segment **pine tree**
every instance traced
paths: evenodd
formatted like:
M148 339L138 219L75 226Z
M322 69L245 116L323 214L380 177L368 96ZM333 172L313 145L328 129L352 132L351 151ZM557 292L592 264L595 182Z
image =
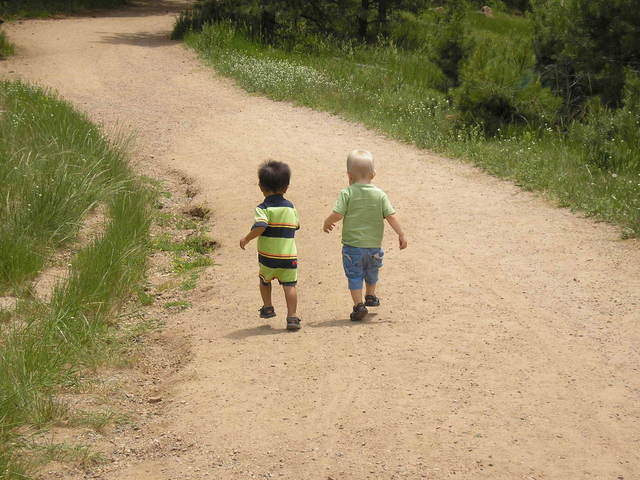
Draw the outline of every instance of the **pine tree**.
M623 96L625 69L640 71L640 11L637 0L566 0L562 3L555 0L534 0L534 20L536 25L535 46L537 65L545 83L564 97L568 113L575 112L589 96L598 96L605 105L612 107L620 107Z

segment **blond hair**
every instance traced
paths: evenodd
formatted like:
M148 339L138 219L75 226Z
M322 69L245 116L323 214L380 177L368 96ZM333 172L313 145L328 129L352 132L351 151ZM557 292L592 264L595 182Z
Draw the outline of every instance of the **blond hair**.
M371 152L364 150L359 150L357 149L350 152L347 158L347 171L357 180L372 178L375 174L374 160Z

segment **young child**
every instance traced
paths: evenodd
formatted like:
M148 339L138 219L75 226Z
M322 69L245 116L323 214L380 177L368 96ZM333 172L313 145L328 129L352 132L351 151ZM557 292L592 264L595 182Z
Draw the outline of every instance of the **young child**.
M299 225L298 214L292 203L283 197L289 186L291 173L288 164L276 161L267 161L260 166L258 172L259 186L265 198L255 211L255 221L250 232L239 241L242 249L254 238L258 238L257 246L259 266L260 288L263 304L259 311L261 318L270 318L276 316L272 301L272 291L271 282L275 277L283 287L287 306L287 330L295 331L301 328L300 319L296 316L297 302L297 251L294 237Z
M354 150L347 156L347 171L349 186L341 191L332 212L325 220L323 230L327 233L332 231L336 222L343 220L342 240L343 246L343 264L354 306L350 317L352 321L362 321L368 312L366 306L375 307L380 306L380 300L375 294L378 277L378 270L382 266L384 253L381 247L385 219L398 235L400 249L407 248L407 242L394 210L384 191L370 183L375 176L373 157L370 152L362 150ZM366 286L365 303L362 297L363 279Z

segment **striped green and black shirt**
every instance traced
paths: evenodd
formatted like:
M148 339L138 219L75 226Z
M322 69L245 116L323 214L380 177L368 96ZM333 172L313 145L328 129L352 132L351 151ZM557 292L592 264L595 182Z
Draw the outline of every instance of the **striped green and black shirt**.
M255 209L255 221L253 228L265 227L266 229L258 239L258 257L261 264L270 268L297 268L297 251L295 241L295 233L300 227L298 214L292 203L279 194L269 196Z

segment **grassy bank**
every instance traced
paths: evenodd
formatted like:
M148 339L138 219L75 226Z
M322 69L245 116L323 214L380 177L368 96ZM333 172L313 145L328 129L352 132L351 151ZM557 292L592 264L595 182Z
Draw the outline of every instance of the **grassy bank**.
M0 102L3 112L0 118L0 182L3 200L0 206L0 284L5 293L17 295L15 308L0 308L0 465L0 480L26 478L24 460L30 445L23 432L36 430L57 417L65 408L56 401L56 395L62 387L76 384L81 374L113 354L112 316L144 276L149 240L150 194L130 171L123 146L112 143L84 116L76 112L66 103L36 88L13 82L2 82L0 86ZM54 250L71 244L87 214L99 204L104 205L107 216L104 229L74 255L69 265L67 279L55 286L48 302L39 301L32 295L31 280L46 266Z
M225 22L206 26L202 32L186 34L186 42L222 74L232 77L248 91L261 93L277 100L292 100L305 106L337 113L400 139L443 154L465 159L500 177L511 179L524 188L546 192L560 204L620 225L627 236L640 236L640 165L629 162L627 166L614 172L596 167L586 159L590 153L588 142L597 132L583 141L580 135L549 125L530 126L525 123L500 128L490 137L482 129L460 121L461 111L443 91L446 80L440 69L419 50L402 50L391 44L366 45L351 43L339 43L316 38L305 48L280 48L266 45L252 39L241 30ZM459 91L458 96L481 94L486 83L513 92L513 103L524 111L536 113L537 101L547 95L533 80L524 89L518 90L521 77L525 75L532 62L532 54L524 45L519 58L513 58L513 51L519 48L504 40L516 31L531 32L526 20L500 13L497 22L477 15L468 19L471 38L476 45L493 47L475 49L460 72L472 92ZM482 79L482 67L494 65L506 72L505 63L517 73L513 77ZM633 145L620 143L616 148L629 150ZM604 135L596 142L605 143Z
M74 239L86 213L97 205L111 199L130 182L131 174L128 168L124 146L111 144L98 129L63 102L38 90L15 83L1 83L0 102L6 110L0 120L0 155L4 158L0 168L0 182L3 186L3 203L0 212L0 292L17 292L26 285L42 268L54 251Z
M77 13L85 10L114 8L128 3L128 0L11 0L9 1L0 1L0 16L7 18L22 18L45 17L55 14L68 13Z

